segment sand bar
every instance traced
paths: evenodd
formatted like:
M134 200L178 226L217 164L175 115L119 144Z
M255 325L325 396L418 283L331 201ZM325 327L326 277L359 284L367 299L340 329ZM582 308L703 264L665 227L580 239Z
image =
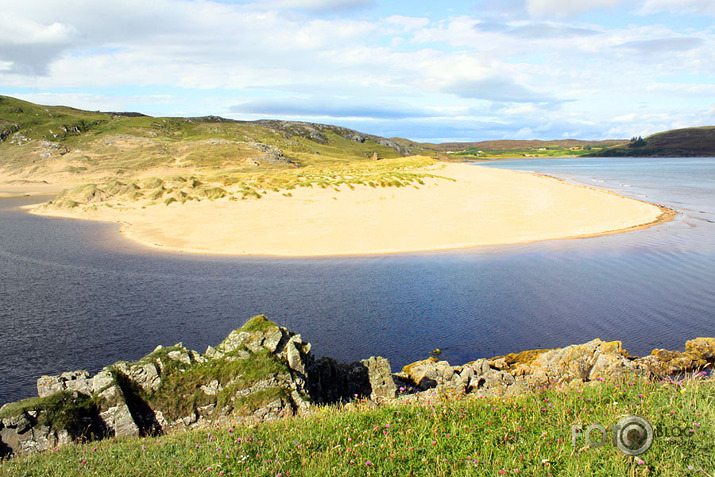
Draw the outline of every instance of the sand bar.
M621 196L612 192L566 183L557 179L533 174L462 164L440 164L428 171L444 178L427 180L418 187L378 187L358 186L339 189L299 188L291 191L292 198L279 193L270 193L259 199L231 201L224 199L180 204L121 207L100 207L95 210L40 209L35 212L49 215L118 222L123 236L142 244L167 250L200 253L250 255L303 256L373 254L440 250L599 235L630 230L655 224L673 215L661 207Z

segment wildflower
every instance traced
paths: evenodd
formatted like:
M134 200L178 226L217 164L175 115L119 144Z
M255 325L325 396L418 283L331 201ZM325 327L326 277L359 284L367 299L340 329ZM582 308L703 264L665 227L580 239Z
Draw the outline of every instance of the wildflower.
M365 462L366 467L367 466L371 466L372 464L373 463L369 460Z
M688 465L688 470L694 470L694 466L692 465Z
M644 463L644 461L642 460L638 460L637 463L639 465L643 465Z

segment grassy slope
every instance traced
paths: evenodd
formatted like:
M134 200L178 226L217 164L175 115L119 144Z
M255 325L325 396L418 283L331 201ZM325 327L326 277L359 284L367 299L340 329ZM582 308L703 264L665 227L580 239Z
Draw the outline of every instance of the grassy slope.
M202 118L155 118L141 115L89 112L63 107L41 106L0 95L0 169L19 179L75 184L78 188L63 195L56 205L70 207L78 205L146 200L160 202L229 198L259 197L267 191L289 190L298 186L338 187L342 183L381 186L399 186L417 182L422 175L412 173L411 169L431 163L427 157L415 160L401 158L406 151L384 139L333 126L275 121L239 122L214 117ZM384 161L373 161L374 153Z
M692 379L681 382L652 382L642 379L631 383L594 383L561 389L557 386L509 400L435 396L420 403L372 408L365 403L347 408L328 407L317 410L312 416L263 424L253 428L233 428L183 433L159 438L121 439L68 447L52 452L0 463L0 475L230 475L301 476L422 475L439 476L462 475L565 475L636 476L713 475L715 464L712 442L715 438L715 380ZM638 415L647 419L660 432L667 430L670 436L656 435L652 448L636 458L624 455L611 444L612 432L608 431L609 440L602 448L587 447L581 438L573 448L571 440L571 425L580 424L585 430L590 424L614 425L625 415ZM683 431L687 437L672 437L674 427Z
M623 156L636 157L702 157L715 155L715 126L688 128L672 130L656 134L645 138L644 144L636 147L626 145L608 149L594 154L600 156L610 156L619 157Z

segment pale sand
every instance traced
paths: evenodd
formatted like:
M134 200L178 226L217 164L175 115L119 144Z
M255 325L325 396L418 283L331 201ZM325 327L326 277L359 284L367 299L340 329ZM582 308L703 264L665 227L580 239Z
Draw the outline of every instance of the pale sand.
M451 249L498 244L509 244L555 239L601 235L655 224L672 216L667 209L621 196L611 192L566 183L550 177L462 164L441 164L429 172L452 179L428 179L423 186L375 188L357 185L353 191L345 187L338 192L331 189L303 188L291 191L293 197L286 197L281 193L269 193L260 199L203 201L125 209L102 207L95 211L40 210L41 214L119 222L121 233L139 243L168 250L200 253L302 256L374 254Z

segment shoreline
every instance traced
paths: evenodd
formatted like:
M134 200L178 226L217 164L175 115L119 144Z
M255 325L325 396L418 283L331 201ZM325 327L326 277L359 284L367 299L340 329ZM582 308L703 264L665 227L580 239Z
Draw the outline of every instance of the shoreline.
M443 163L427 172L438 175L440 179L426 179L423 186L375 188L360 186L336 190L303 188L291 191L292 197L285 197L280 193L270 193L262 198L239 201L218 200L166 205L161 204L83 211L32 207L31 213L57 217L115 222L124 238L150 248L174 252L217 255L297 257L356 256L427 252L473 248L483 246L531 243L537 241L595 237L644 229L672 220L678 213L666 207L623 196L613 191L572 183L547 175L482 167L476 165Z

